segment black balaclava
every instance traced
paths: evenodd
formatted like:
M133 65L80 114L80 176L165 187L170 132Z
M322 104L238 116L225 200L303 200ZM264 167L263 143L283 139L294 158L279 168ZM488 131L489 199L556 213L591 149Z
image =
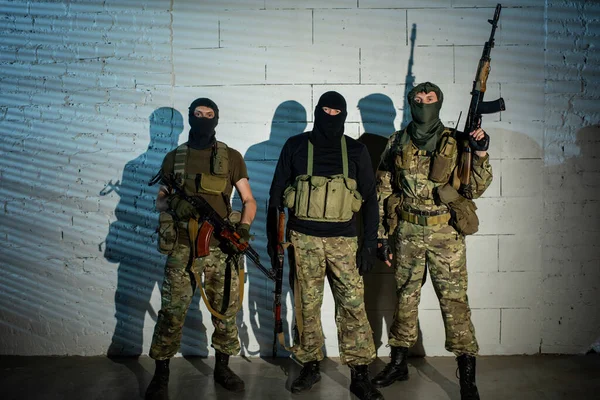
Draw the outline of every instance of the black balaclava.
M219 111L217 105L211 100L207 98L198 98L192 102L189 108L189 123L191 128L189 132L188 145L189 147L200 150L211 147L216 141L215 134L216 136L215 127L217 126L219 117ZM197 118L194 114L194 110L199 106L203 106L211 108L215 114L214 118Z
M434 151L440 134L444 131L444 127L439 117L439 113L443 102L443 94L438 86L429 82L425 82L418 85L409 92L408 97L408 101L410 105L412 118L412 122L408 125L407 130L413 143L421 150ZM428 93L432 91L435 92L438 98L438 102L429 104L415 102L414 98L416 94L421 92Z
M347 107L346 102L343 96L337 92L330 91L323 94L320 98L314 112L314 125L313 130L308 137L314 145L325 146L340 146L340 140L344 132L344 125L347 115ZM323 107L337 109L341 111L338 115L330 115L323 111Z

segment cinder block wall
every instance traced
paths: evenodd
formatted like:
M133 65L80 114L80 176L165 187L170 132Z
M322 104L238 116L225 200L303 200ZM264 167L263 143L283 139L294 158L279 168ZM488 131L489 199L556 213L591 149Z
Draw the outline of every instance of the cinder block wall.
M347 98L349 113L346 133L356 139L366 132L384 137L408 123L404 95L408 84L429 80L440 85L445 95L442 119L450 127L467 108L472 80L496 1L434 0L409 1L371 0L304 1L278 0L224 1L20 1L0 0L0 131L0 237L0 354L147 354L160 301L159 291L165 260L155 249L156 214L153 203L158 188L145 184L157 172L165 153L187 139L187 106L196 97L211 97L221 108L218 137L244 154L259 207L254 244L266 265L265 210L273 168L285 139L312 127L313 109L321 93L337 89ZM484 117L484 127L492 137L490 151L495 181L479 201L480 231L468 239L469 295L482 354L581 353L600 337L598 245L598 67L599 4L591 1L509 1L504 2L486 98L505 97L507 112ZM270 355L272 335L272 285L249 263L244 306L239 317L243 353L250 356ZM381 356L387 354L386 339L394 307L394 285L392 272L380 264L365 280L367 308ZM414 352L445 356L444 332L437 300L429 281L423 290L420 312L421 339ZM208 312L197 295L185 323L182 353L209 355L212 329ZM332 296L327 292L322 314L328 356L338 355ZM288 331L291 319L291 298L286 284L285 296Z

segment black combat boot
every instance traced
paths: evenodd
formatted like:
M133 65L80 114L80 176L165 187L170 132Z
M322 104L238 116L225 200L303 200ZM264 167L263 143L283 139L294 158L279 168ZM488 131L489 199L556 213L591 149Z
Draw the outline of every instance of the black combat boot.
M476 371L476 361L474 356L464 354L457 357L459 373L460 386L461 400L480 400L480 399L475 379Z
M319 361L311 361L304 364L299 376L292 382L291 389L292 393L298 393L303 391L310 390L314 384L321 380L320 369L320 365Z
M386 365L382 371L373 378L372 382L375 387L385 387L390 385L396 381L408 380L408 370L407 361L408 347L403 347L391 346L391 361Z
M351 380L350 391L361 400L383 400L384 398L382 394L374 387L370 381L369 374L368 365L359 365L351 367Z
M236 392L240 392L245 389L245 385L241 378L234 373L228 366L229 359L229 355L216 351L215 359L216 357L214 372L214 377L215 381L221 385L226 389L230 391Z
M153 377L146 391L145 396L145 400L168 400L168 392L169 370L169 365L170 359L164 360L155 360L155 372Z

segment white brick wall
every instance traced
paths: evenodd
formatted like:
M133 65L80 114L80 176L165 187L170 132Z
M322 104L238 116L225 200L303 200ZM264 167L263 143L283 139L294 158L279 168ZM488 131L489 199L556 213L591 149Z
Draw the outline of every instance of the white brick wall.
M406 1L376 0L294 1L288 0L224 1L146 0L135 6L119 0L96 2L73 0L69 2L0 0L0 200L0 264L0 354L106 354L115 331L127 336L129 350L147 353L159 304L164 258L155 251L152 235L156 220L153 203L157 190L144 184L156 171L166 151L187 138L187 105L198 96L209 96L221 106L219 137L247 156L253 189L260 205L255 228L257 250L265 257L264 211L272 172L281 146L288 136L311 128L314 104L323 92L336 89L346 96L349 116L346 132L354 138L372 128L389 132L402 126L411 29L415 23L416 37L412 72L417 82L429 80L439 84L445 93L442 121L453 126L460 111L466 111L474 72L497 0L434 0ZM507 111L484 117L484 126L492 137L490 151L495 180L478 203L481 231L468 239L469 293L481 354L584 353L600 337L598 251L599 102L598 46L600 6L592 1L505 1L493 53L487 98L505 97ZM249 265L241 335L245 355L269 355L272 325L270 284ZM380 265L366 279L366 303L381 355L387 355L386 338L394 308L395 284L390 270ZM446 355L439 305L430 281L423 288L420 315L423 351L429 355ZM208 355L212 323L197 296L184 331L184 352ZM332 296L328 290L322 312L327 354L338 355ZM376 94L390 107L376 114L363 103ZM155 121L174 118L175 127L161 126ZM286 308L291 309L291 297L285 296Z

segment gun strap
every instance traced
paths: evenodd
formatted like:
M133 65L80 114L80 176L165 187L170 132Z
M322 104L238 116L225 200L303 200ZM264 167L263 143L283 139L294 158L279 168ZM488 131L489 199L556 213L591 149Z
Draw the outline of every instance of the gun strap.
M294 269L294 287L293 291L294 303L294 312L295 316L296 328L298 332L298 339L301 343L301 338L303 335L303 328L302 307L302 303L301 299L302 295L297 274L298 268L297 259L293 253ZM292 244L291 251L294 252L295 250Z
M229 293L224 294L223 306L221 312L217 312L210 304L203 287L201 278L195 267L195 261L197 252L196 249L196 243L199 227L198 221L192 218L188 222L188 233L190 240L191 264L190 270L194 277L196 284L200 291L200 293L210 313L215 317L221 320L225 320L226 316L225 315L229 301L229 296L231 289L230 283L225 285L225 288ZM244 274L244 267L238 269L239 289L239 303L234 315L238 312L241 307L243 302L244 286L245 275ZM227 298L227 302L225 302L225 298Z

